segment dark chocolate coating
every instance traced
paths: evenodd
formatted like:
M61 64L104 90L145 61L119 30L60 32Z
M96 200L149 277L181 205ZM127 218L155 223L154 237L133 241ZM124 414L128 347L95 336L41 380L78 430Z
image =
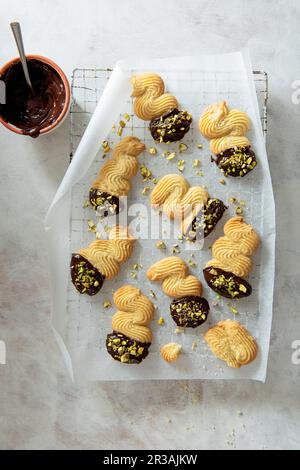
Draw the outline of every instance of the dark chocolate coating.
M171 315L176 324L180 327L186 327L195 328L199 326L204 323L207 319L209 312L209 305L206 299L198 296L188 296L183 298L177 299L172 301L170 308Z
M237 299L249 296L252 292L252 288L250 284L245 280L240 277L216 267L206 267L203 271L205 279L210 288L220 295L227 298L233 299Z
M216 159L212 159L226 176L240 177L244 177L248 173L254 169L257 164L256 156L250 146L246 147L236 147L228 149L221 153L216 155Z
M113 331L113 332L107 335L106 343L106 347L108 352L112 357L114 359L120 362L128 364L138 364L147 356L149 352L148 350L151 344L152 343L143 343L130 338L127 336L121 333Z
M0 78L6 84L6 104L0 105L0 113L4 120L22 130L22 133L37 138L41 130L55 122L58 118L63 110L66 98L66 92L64 84L60 76L50 65L35 59L28 59L27 61L30 76L34 91L33 95L26 82L21 62L13 63Z
M207 203L192 222L191 227L187 231L186 235L188 239L192 240L205 238L212 232L219 221L222 218L223 214L227 208L223 202L219 199L214 198L210 198Z
M92 296L98 293L102 286L105 279L105 276L101 273L86 259L79 254L72 254L70 266L71 275L72 281L77 291L81 294L86 294Z
M152 119L150 122L149 128L152 136L155 141L167 143L174 142L182 139L189 130L192 122L192 116L186 111L179 111L178 109L174 109L168 113L167 113L160 117Z
M99 211L102 215L106 217L109 215L115 215L119 213L120 209L120 205L119 198L106 192L101 191L95 188L90 188L89 195L89 200L91 205L94 209Z

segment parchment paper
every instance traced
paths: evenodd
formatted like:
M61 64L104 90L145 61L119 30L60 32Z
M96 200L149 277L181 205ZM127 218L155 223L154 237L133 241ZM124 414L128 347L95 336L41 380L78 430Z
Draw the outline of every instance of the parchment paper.
M121 61L117 63L94 112L68 170L47 214L46 226L49 242L53 299L52 320L53 330L62 352L71 377L80 380L183 379L252 379L264 381L266 376L272 313L274 273L275 215L272 187L249 56L247 51L222 55L176 58ZM206 240L202 248L196 244L178 242L176 235L164 241L167 246L166 253L156 249L156 239L138 239L132 258L123 265L117 278L106 282L98 295L92 298L78 295L70 281L69 268L70 256L95 238L95 234L88 232L87 220L98 220L91 208L83 208L91 182L103 164L101 142L107 138L112 145L122 138L110 130L125 112L132 116L121 137L133 134L142 139L148 147L157 147L158 153L153 157L147 150L139 159L159 178L168 173L178 173L178 159L185 159L184 175L191 185L205 185L212 197L220 197L227 205L231 197L245 201L244 216L246 221L252 224L261 236L262 245L254 260L254 269L250 279L254 293L248 298L234 302L224 299L216 300L216 295L207 287L202 274L202 268L211 255L210 245L222 234L224 224L235 212L232 203L216 229ZM219 184L222 174L210 160L209 144L199 134L197 123L204 106L226 99L230 107L237 107L248 113L252 123L249 138L260 162L255 170L242 179L226 178L226 185ZM157 295L153 301L157 308L155 319L151 325L154 338L148 358L137 366L117 363L106 353L105 337L111 330L111 318L116 308L105 309L102 302L112 299L112 292L127 282L137 286L148 296L151 289ZM130 74L153 71L163 76L168 90L178 98L182 108L193 114L193 127L183 140L189 148L179 155L177 142L169 146L155 144L147 128L147 124L132 115ZM197 265L190 271L199 277L204 287L204 296L208 299L211 309L209 319L204 326L175 333L176 326L169 314L170 299L163 294L160 285L151 283L147 279L145 273L152 262L170 255L174 243L179 244L180 256L187 261L191 260ZM233 317L245 325L258 340L260 354L252 364L237 370L231 369L213 356L205 344L202 336L208 328L219 320ZM142 189L153 184L144 181L139 173L133 180L133 187L127 204L142 203L149 209L149 194L143 197ZM171 341L182 344L183 352L178 361L171 365L164 362L159 355L160 346ZM168 161L160 155L166 150L176 151L176 159ZM203 177L198 175L192 165L194 159L200 159ZM98 223L98 231L104 233L103 227L112 223L107 219ZM142 266L137 272L136 280L132 278L133 267L136 263ZM145 214L141 213L138 219L142 231ZM129 216L134 219L139 208L134 206ZM162 315L166 324L160 327L156 320ZM198 143L203 144L203 149L198 149Z

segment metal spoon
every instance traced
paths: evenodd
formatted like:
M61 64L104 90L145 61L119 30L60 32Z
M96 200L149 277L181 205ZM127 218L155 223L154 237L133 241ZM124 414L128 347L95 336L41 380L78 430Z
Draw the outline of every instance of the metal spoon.
M32 93L33 94L34 94L34 90L31 82L29 73L28 68L24 47L21 30L20 24L17 22L12 22L10 24L16 43L19 53L24 73L26 81Z

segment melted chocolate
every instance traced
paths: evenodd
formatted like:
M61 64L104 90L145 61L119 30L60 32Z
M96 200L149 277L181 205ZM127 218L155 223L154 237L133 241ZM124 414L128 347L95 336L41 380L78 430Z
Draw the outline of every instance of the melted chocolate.
M173 109L172 111L160 117L151 120L150 123L149 128L152 136L155 141L167 143L177 141L183 138L185 134L189 131L192 120L192 116L186 111L178 111L177 109Z
M176 324L180 327L188 327L195 328L199 326L204 323L207 319L209 312L209 305L206 299L198 296L188 296L183 298L177 299L172 301L170 308L171 315Z
M9 123L22 130L22 133L34 137L38 137L41 130L55 122L62 112L66 98L66 93L64 84L60 76L50 65L35 59L28 59L27 62L30 76L34 91L33 95L26 82L21 62L17 62L11 65L0 78L5 82L6 88L6 104L0 105L0 113L4 120Z
M221 153L216 155L216 159L212 159L226 176L240 177L244 177L248 173L254 169L257 164L256 156L250 146L246 147L236 147L228 149Z
M94 209L99 211L102 215L106 217L109 215L118 214L120 210L120 202L118 197L111 195L107 192L103 192L95 188L91 188L89 194L89 200L91 205Z
M245 280L240 277L216 267L208 267L203 270L205 279L210 288L222 296L228 298L233 299L237 299L249 296L252 292L252 288L250 284Z
M192 222L191 227L187 231L187 238L191 240L200 239L207 237L213 230L223 215L223 214L227 208L221 200L214 198L212 198L207 201L207 203Z
M106 277L101 273L86 259L79 254L73 254L71 259L70 268L72 281L77 291L81 294L86 294L92 296L98 293L102 287L103 283Z
M116 360L123 363L132 364L137 364L141 362L148 354L151 343L144 343L134 340L123 334L118 332L114 332L107 335L106 343L106 347L109 354Z

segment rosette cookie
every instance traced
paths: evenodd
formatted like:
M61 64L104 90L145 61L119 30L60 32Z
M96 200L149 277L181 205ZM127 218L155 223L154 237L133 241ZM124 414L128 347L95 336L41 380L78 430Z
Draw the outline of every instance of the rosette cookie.
M153 318L154 312L154 307L151 301L137 288L130 285L126 285L118 289L114 295L114 302L118 310L112 318L112 326L113 332L107 335L106 345L108 353L116 360L128 364L135 364L139 363L148 355L148 351L152 340L152 333L149 325Z
M229 367L235 368L239 368L252 362L256 358L258 350L258 346L253 338L250 334L239 322L231 320L226 320L218 323L215 326L208 330L204 337L205 341L207 342L215 356L226 362Z
M243 177L252 170L257 164L256 156L251 148L251 144L246 135L250 126L250 122L247 114L236 109L229 110L226 101L221 102L208 106L203 112L199 121L199 129L203 136L210 140L210 148L212 153L217 156L214 160L217 165L226 176L238 176Z
M119 270L120 264L124 262L131 256L135 239L129 235L127 227L115 226L110 231L108 240L95 240L87 247L72 255L70 267L72 282L79 293L83 294L87 294L91 296L97 294L100 290L105 279L109 280L115 277Z
M243 278L248 276L252 270L253 264L251 257L257 249L260 243L259 237L251 225L246 224L241 217L233 217L224 225L224 232L225 236L216 240L212 247L213 259L208 262L203 272L207 283L213 290L222 296L229 298L240 298L249 296L252 292L251 285Z
M207 319L209 312L209 305L206 299L201 297L202 293L202 284L197 278L189 273L188 267L184 261L178 257L167 257L155 263L148 269L147 276L149 280L162 282L162 288L165 294L176 299L170 304L170 312L173 319L178 326L183 327L189 327L194 328L204 323Z
M137 173L138 167L137 157L144 151L145 146L137 137L129 136L121 140L114 148L112 158L103 165L96 179L93 183L89 193L89 200L93 208L98 210L102 215L106 216L110 214L118 214L120 210L120 205L119 198L122 196L127 196L131 188L130 179Z
M225 204L220 200L215 198L211 198L206 190L199 186L195 186L191 187L187 181L182 175L176 174L171 174L163 177L154 188L151 194L151 205L163 211L171 220L176 219L180 220L182 233L189 239L204 238L209 235L221 218L226 208Z
M180 140L189 131L192 120L191 114L186 111L179 110L178 100L172 95L165 92L165 87L164 82L159 75L152 73L145 73L147 74L137 75L132 77L132 97L134 97L134 112L137 117L146 121L150 121L149 127L151 134L155 141L168 143Z

